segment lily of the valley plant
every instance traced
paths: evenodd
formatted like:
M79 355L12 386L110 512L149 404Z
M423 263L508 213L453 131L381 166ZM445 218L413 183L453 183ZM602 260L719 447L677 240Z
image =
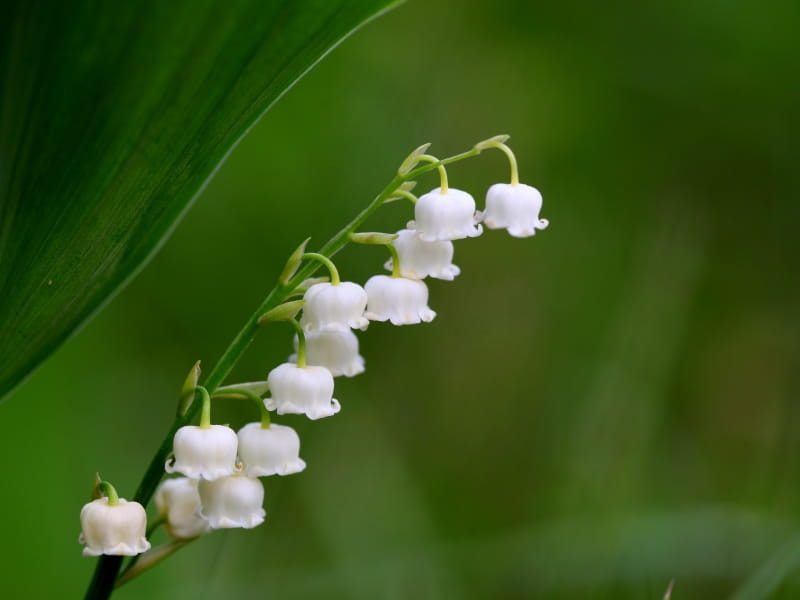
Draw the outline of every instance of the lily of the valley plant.
M418 148L402 162L395 177L373 201L317 252L306 252L307 239L292 253L271 292L239 332L201 386L198 362L186 378L175 418L131 502L119 497L111 483L97 479L94 499L83 507L80 517L85 556L101 556L86 598L107 598L115 588L152 567L194 539L220 528L253 528L265 522L263 478L301 473L307 465L300 455L300 438L292 428L274 422L271 415L302 414L312 421L332 417L343 408L334 395L334 377L363 374L365 366L354 330L365 330L371 321L388 321L396 326L430 322L437 314L429 306L428 277L451 281L461 272L453 262L454 240L481 236L484 225L490 229L505 229L514 237L529 237L548 226L548 221L539 217L543 199L537 189L519 182L516 158L506 143L508 136L497 136L476 144L471 150L441 160L427 153L429 143ZM273 367L262 381L221 385L261 327L276 321L288 321L295 328L294 352L285 363ZM445 166L475 156L488 149L499 149L508 156L511 182L489 187L483 212L478 212L472 194L450 187ZM385 246L390 256L384 267L391 273L374 275L363 284L342 280L332 257L348 243ZM384 203L406 199L413 204L415 219L395 233L358 232L359 227ZM212 421L212 404L232 398L252 400L260 418L236 431ZM437 169L440 186L417 198L412 192L418 177ZM173 541L153 549L146 538L162 523ZM158 513L147 529L145 507L154 495ZM327 277L311 278L319 268L327 269ZM132 556L123 567L123 557Z

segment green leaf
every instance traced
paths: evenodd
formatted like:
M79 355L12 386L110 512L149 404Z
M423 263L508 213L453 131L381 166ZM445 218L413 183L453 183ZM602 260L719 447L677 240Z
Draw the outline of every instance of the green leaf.
M5 4L0 29L0 398L16 385L130 280L154 253L236 143L258 119L299 77L356 27L392 5L398 0L146 0L134 2L94 2L89 0L13 1Z

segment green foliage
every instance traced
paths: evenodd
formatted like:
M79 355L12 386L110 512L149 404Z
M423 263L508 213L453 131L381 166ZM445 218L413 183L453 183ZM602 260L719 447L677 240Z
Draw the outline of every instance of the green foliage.
M0 397L9 391L130 280L157 249L233 147L264 112L314 64L353 29L397 0L308 0L288 2L256 0L105 3L76 0L65 2L13 2L0 24L0 336Z

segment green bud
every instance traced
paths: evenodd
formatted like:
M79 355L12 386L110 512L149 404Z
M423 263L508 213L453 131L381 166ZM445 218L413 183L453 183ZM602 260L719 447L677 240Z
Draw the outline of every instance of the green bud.
M361 232L357 233L351 233L349 236L351 241L355 243L367 245L387 245L392 243L399 236L396 234L391 234L376 232Z
M498 135L479 142L475 144L474 148L479 151L479 152L505 143L511 136L503 134L502 135Z
M293 319L302 308L304 304L304 300L296 300L283 303L270 310L261 316L258 320L258 325L263 325L269 322L282 321L287 321Z
M424 154L431 145L431 143L427 143L420 146L406 157L398 169L398 174L401 176L405 176L416 166L419 161L418 157Z
M99 473L95 473L95 478L93 482L91 493L91 499L94 500L101 498L103 494L101 486L102 481L103 481Z
M406 192L410 192L416 187L417 183L416 181L406 181L400 185L398 189Z
M201 369L200 367L201 361L198 360L193 366L185 379L181 389L177 412L178 416L183 416L193 402L195 395L195 390L198 384L201 373Z
M310 287L319 283L324 283L330 281L330 278L326 276L319 277L314 277L306 279L297 286L296 291L297 292L303 293L309 289Z
M262 396L267 393L269 387L266 381L261 381L257 382L247 382L228 385L217 388L213 395L214 397L227 395L226 394L228 390L246 390L258 396Z
M297 271L302 261L302 256L305 252L306 246L311 238L307 238L304 242L301 243L288 259L278 280L282 285L287 283Z

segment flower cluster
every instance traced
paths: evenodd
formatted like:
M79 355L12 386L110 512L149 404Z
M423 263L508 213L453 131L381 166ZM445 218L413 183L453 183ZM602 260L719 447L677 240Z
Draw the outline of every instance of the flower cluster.
M200 426L187 425L177 430L173 443L173 455L164 467L168 473L179 473L184 476L165 480L156 492L156 502L169 534L177 538L192 538L212 529L231 528L252 528L262 524L266 514L263 508L264 488L259 478L274 475L287 475L303 471L306 463L299 457L300 443L297 433L290 427L273 423L266 417L260 422L249 423L236 432L227 426L210 424L202 421Z
M492 146L508 154L512 172L511 183L490 186L484 212L477 212L474 198L467 192L449 187L443 162L418 150L401 167L400 175L411 173L419 162L433 162L440 173L441 185L417 199L406 185L392 191L414 202L414 220L395 233L357 233L350 229L347 242L385 246L392 257L384 265L392 274L371 276L364 285L342 280L329 254L305 253L305 243L292 255L278 283L288 290L282 299L303 288L303 300L265 305L270 309L257 320L258 326L271 321L289 321L295 327L295 354L269 372L265 382L227 386L209 391L194 382L189 390L195 402L202 402L200 425L184 425L174 433L172 454L164 465L167 473L181 475L162 482L154 497L167 532L176 539L191 539L217 528L254 528L265 520L263 477L303 472L307 464L299 457L300 439L293 428L272 422L270 411L278 415L299 414L313 420L331 417L342 409L334 394L334 377L363 374L365 365L354 330L365 330L371 321L388 321L394 325L409 325L432 321L437 314L428 306L427 277L451 281L461 272L453 262L455 240L480 236L484 225L490 229L504 228L514 237L527 237L548 226L547 220L538 218L543 198L535 188L518 182L515 160L502 135L475 146L473 156ZM144 508L117 498L115 493L87 504L81 514L85 554L136 554L147 550ZM256 401L262 420L246 424L238 432L225 425L211 424L211 402L227 397L243 397ZM316 261L328 268L329 279L288 283L303 262Z

